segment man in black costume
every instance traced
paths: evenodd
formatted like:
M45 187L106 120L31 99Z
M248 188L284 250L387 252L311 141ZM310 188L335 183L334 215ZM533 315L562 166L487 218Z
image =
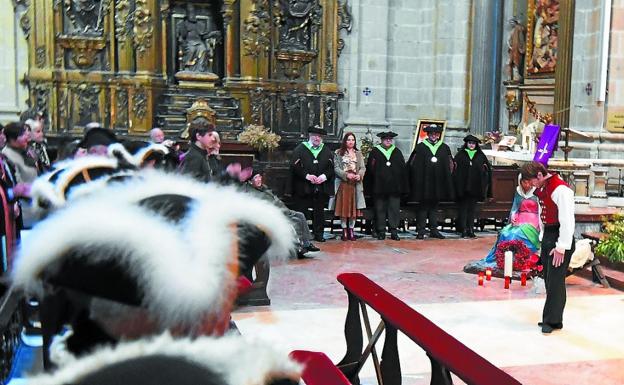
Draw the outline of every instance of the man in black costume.
M491 165L479 146L480 140L476 137L472 135L467 135L464 139L465 144L458 152L454 158L455 168L454 177L458 208L457 230L463 238L475 238L474 229L474 225L475 213L477 202L492 196L491 187Z
M214 156L208 156L208 150L214 142L213 134L215 131L215 126L205 118L201 117L192 121L190 125L189 130L191 141L189 148L180 166L181 173L188 174L197 179L205 182L209 182L214 178L218 178L222 172L222 168L218 159Z
M400 203L401 195L406 192L405 161L402 152L392 143L397 134L390 131L376 134L382 141L372 149L369 155L367 165L367 175L365 181L368 191L372 193L374 201L377 236L379 240L385 239L386 225L387 218L392 240L400 240L398 233L398 228L400 217Z
M410 177L411 201L419 202L417 226L418 232L417 239L424 239L426 218L429 220L430 237L441 239L445 238L438 230L437 209L440 201L454 201L454 187L452 177L453 162L450 147L441 141L442 127L432 124L423 129L428 135L426 139L416 145L408 161Z
M308 129L309 140L298 145L293 152L290 165L291 173L290 189L294 198L294 210L306 213L311 206L313 210L313 225L314 239L318 242L324 242L324 209L328 202L328 197L334 193L334 167L332 151L323 144L322 137L327 134L325 130L315 126Z

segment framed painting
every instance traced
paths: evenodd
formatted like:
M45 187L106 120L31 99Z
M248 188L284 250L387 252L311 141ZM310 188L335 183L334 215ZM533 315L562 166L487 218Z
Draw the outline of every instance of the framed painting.
M526 60L526 77L554 76L557 60L559 28L559 16L560 0L528 0L527 38L526 51L527 55Z
M417 123L416 130L412 146L412 152L417 143L421 142L427 137L427 133L425 132L425 128L429 126L434 124L442 127L442 131L441 140L443 140L445 132L446 124L446 120L423 119L419 119Z

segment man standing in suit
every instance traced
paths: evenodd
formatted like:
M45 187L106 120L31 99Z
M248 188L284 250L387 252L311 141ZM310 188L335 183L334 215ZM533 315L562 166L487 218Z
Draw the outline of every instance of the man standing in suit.
M303 142L294 149L290 165L291 173L291 181L290 186L294 201L294 210L306 213L309 208L313 208L313 225L314 239L318 242L324 242L324 209L328 202L329 196L334 193L334 168L332 151L323 144L323 137L328 133L323 129L316 126L308 129L309 137L308 141Z

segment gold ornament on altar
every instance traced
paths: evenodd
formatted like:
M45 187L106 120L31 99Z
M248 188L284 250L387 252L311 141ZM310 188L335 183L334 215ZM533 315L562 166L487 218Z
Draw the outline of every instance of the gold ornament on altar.
M210 123L216 126L216 114L215 110L211 108L205 100L202 99L195 101L189 109L187 109L187 123L185 128L179 136L184 139L189 139L189 127L191 122L198 118L203 118L207 119Z

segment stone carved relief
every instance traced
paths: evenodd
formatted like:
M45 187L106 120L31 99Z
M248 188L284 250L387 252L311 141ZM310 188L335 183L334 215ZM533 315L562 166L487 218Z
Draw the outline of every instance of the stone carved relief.
M114 19L115 25L115 32L117 40L122 48L125 46L126 39L132 34L132 29L133 21L132 23L133 14L131 10L131 5L129 0L118 0L115 5L115 15Z
M66 24L65 31L71 35L98 36L102 35L103 31L104 17L109 12L110 0L63 0L65 16L69 19L69 25Z
M48 115L50 88L48 85L40 83L34 85L31 89L34 103L32 109L31 113L35 116L38 114L42 114L44 116Z
M280 96L282 103L283 110L285 111L288 122L286 123L290 126L300 126L300 117L302 106L307 100L306 96L303 94L299 94L293 91L285 95Z
M243 30L241 38L243 47L243 55L257 57L261 54L266 55L270 48L270 37L271 27L270 23L271 19L269 13L269 4L268 0L254 0L252 9L243 23Z
M259 87L255 89L250 91L251 117L252 123L258 125L264 125L267 121L271 108L271 100L268 94L264 90L263 88Z
M61 88L58 93L58 100L57 104L58 106L59 122L64 122L60 124L66 126L64 127L68 127L67 121L69 117L68 113L69 97L68 92L66 88Z
M105 39L99 38L90 38L62 37L58 37L58 42L61 47L72 51L73 55L72 60L77 67L83 69L92 67L94 64L98 54L106 45Z
M154 22L146 0L136 0L136 7L133 16L134 25L133 30L133 43L135 50L139 52L139 55L144 55L147 49L151 47L151 42L154 29Z
M78 109L78 115L79 119L78 123L85 124L91 121L99 120L99 98L100 88L91 84L83 83L70 85L70 88L79 104Z
M134 115L137 119L142 120L145 118L147 111L147 95L145 90L139 88L135 90L132 100L133 110Z
M317 0L280 0L279 25L279 48L285 50L312 51L315 47L312 46L312 36L317 33L322 23L322 7Z
M317 99L316 97L312 96L307 99L307 106L308 114L307 112L308 119L307 126L310 127L315 125L316 123L316 111L315 106Z
M334 72L332 60L331 55L331 50L327 49L324 66L324 80L330 82L334 80Z
M343 0L345 1L339 2L338 9L338 24L337 22L338 35L340 35L340 31L344 29L350 35L352 28L352 21L351 8L348 3L348 0ZM337 48L338 55L339 57L345 46L345 41L341 38L338 39Z
M119 89L116 93L116 118L115 125L118 127L126 127L128 123L128 106L129 102L128 95L128 91L124 89Z
M28 16L28 10L29 4L28 0L13 0L13 4L15 15L19 15L19 24L23 32L26 39L28 39L30 35L31 25L30 20Z
M31 24L27 12L25 11L20 18L20 27L21 27L25 37L27 40L30 36Z
M334 97L327 97L323 99L323 127L330 132L334 129L334 120L336 108L337 99Z

